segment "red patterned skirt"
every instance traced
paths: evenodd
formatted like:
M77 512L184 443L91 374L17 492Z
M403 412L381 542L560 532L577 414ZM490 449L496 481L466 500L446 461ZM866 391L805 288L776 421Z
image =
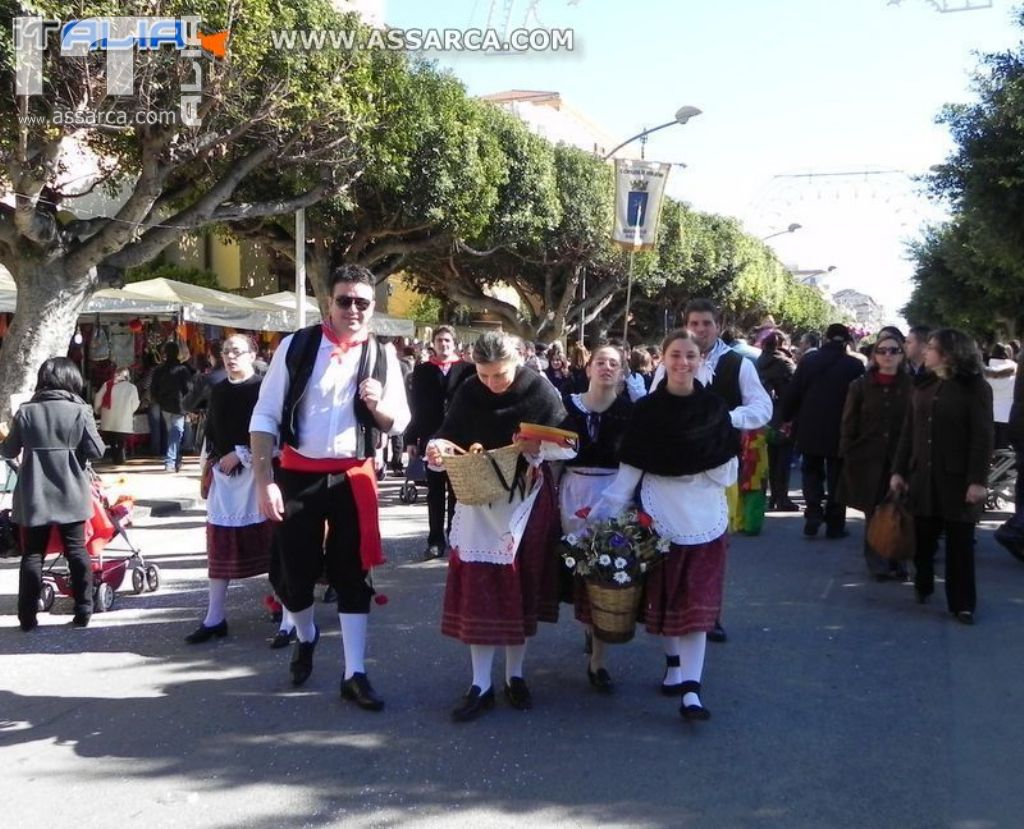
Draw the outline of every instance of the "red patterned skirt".
M681 636L689 633L712 630L721 610L728 543L728 535L724 534L711 542L695 545L672 545L664 561L648 575L641 612L648 633L666 636Z
M273 535L273 524L268 520L259 523L237 527L218 526L207 524L208 577L212 579L240 579L267 573L270 566L270 558Z
M442 618L442 633L468 644L504 646L524 644L526 638L535 635L539 621L558 622L558 613L560 560L554 551L560 534L560 520L554 490L549 474L545 474L542 486L533 507L513 564L507 565L460 561L454 549L450 554Z

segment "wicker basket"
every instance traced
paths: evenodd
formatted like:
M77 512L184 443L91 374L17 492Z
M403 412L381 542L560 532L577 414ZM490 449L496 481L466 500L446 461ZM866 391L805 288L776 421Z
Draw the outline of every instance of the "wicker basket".
M636 621L643 590L642 585L636 582L626 585L612 585L587 579L586 586L590 607L591 622L594 634L600 640L610 643L626 643L634 637Z
M468 451L455 447L460 454L444 456L442 462L457 500L465 505L476 506L489 504L503 499L508 500L517 483L516 474L520 450L515 444L492 450L484 450L473 447Z

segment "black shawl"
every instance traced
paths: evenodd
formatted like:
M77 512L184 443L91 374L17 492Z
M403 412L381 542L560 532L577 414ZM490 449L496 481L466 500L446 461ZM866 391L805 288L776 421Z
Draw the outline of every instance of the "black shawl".
M717 467L738 455L740 448L739 432L732 426L726 403L718 396L709 392L699 383L695 382L693 394L685 396L672 395L662 383L657 390L636 403L621 446L620 461L652 474L670 476L691 475Z
M475 374L460 385L448 409L444 421L435 436L451 441L467 450L472 443L481 443L487 450L509 445L521 422L526 422L558 427L565 418L566 413L559 395L552 384L535 371L525 367L519 367L513 382L505 392L498 394L491 392Z

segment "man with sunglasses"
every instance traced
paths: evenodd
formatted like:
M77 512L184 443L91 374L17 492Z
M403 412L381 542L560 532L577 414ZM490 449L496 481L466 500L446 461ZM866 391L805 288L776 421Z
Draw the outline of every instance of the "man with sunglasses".
M382 561L374 457L386 434L402 434L410 419L397 353L377 342L368 328L373 313L375 277L366 267L347 265L335 270L330 279L331 303L327 320L285 338L271 360L250 425L254 467L262 512L276 524L277 559L271 573L275 589L294 619L297 639L290 666L292 685L302 685L309 677L319 630L314 623L313 587L323 572L336 592L345 664L340 696L366 710L380 711L384 704L365 676L364 657L370 600L374 593L368 572ZM280 465L275 474L270 463L276 441L280 447Z

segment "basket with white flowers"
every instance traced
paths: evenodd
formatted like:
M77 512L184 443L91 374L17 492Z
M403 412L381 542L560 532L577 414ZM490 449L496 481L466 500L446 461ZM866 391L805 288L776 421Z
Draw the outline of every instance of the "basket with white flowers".
M646 574L662 560L670 545L654 531L651 517L640 509L631 508L617 516L589 524L581 531L567 536L561 553L565 567L585 581L589 601L594 635L603 641L615 643L627 642L633 637ZM586 508L576 514L585 518L590 509Z

